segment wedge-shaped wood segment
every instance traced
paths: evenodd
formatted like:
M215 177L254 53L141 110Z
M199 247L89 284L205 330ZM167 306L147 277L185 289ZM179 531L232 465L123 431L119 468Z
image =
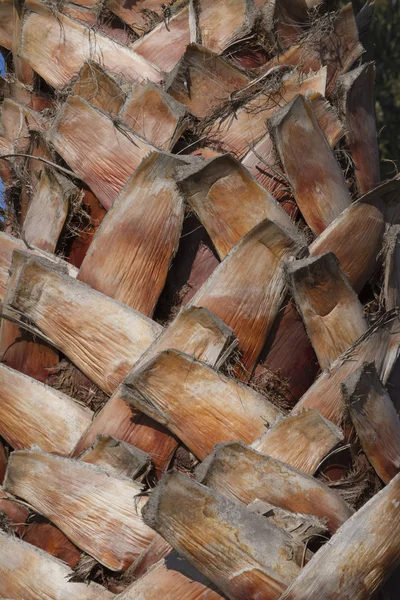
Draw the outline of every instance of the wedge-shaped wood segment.
M376 269L378 262L378 256L382 247L382 240L385 227L385 214L387 210L387 202L400 197L400 180L394 179L382 184L360 198L338 216L331 224L310 246L310 255L319 256L327 252L333 252L339 261L340 268L347 277L351 285L358 294ZM360 222L364 226L358 229L358 235L353 235Z
M372 498L348 520L332 538L329 543L325 544L314 556L291 586L282 596L281 600L312 600L316 598L324 598L324 600L336 600L340 598L352 598L352 600L368 600L373 597L400 562L400 475L397 475L390 484Z
M382 480L387 484L400 470L400 419L389 395L381 383L375 368L373 364L365 364L346 380L342 385L342 390L348 410L365 454Z
M230 155L224 155L209 160L203 163L179 168L178 173L178 185L207 231L222 261L232 249L248 232L265 219L272 221L279 225L282 229L286 229L295 237L299 235L297 228L288 215L275 200L250 174L240 163Z
M180 438L189 449L200 459L204 459L216 443L240 439L250 444L264 431L266 426L273 423L279 412L268 400L247 386L227 377L189 356L175 350L168 350L161 353L130 375L129 380L124 382L124 399L131 404L169 429Z
M262 136L258 142L250 148L241 161L257 180L280 201L287 212L291 213L297 206L293 199L288 181L283 173L279 158L269 132ZM320 92L306 91L305 97L310 110L314 112L315 117L329 144L333 148L344 134L344 129L335 110ZM294 213L294 218L298 213Z
M187 47L183 57L167 78L165 85L166 90L170 95L188 108L193 115L201 119L210 116L224 101L228 100L231 93L249 84L249 78L222 58L210 50L198 44L191 44Z
M190 304L207 308L216 315L233 330L242 352L242 376L247 377L252 370L278 313L285 294L285 281L282 267L283 260L299 253L302 245L301 237L295 239L273 222L266 219L245 235L215 270L193 298Z
M184 162L173 155L162 154L157 152L147 157L131 177L101 225L82 264L78 278L97 290L124 303L145 315L151 316L164 286L171 260L177 250L184 217L184 203L173 178L174 170Z
M40 114L13 100L8 98L3 101L1 108L0 143L0 150L1 154L19 153L26 153L30 145L30 131L40 131L43 125L43 120ZM20 163L22 159L12 159L11 164L16 168Z
M129 384L131 376L135 376L136 370L146 363L160 352L173 348L180 350L214 367L219 358L231 341L232 331L216 317L206 309L193 307L182 309L174 320L155 341L138 361L123 383L119 386L111 398L94 419L91 426L79 442L74 452L75 456L93 442L97 434L108 434L130 443L150 454L157 469L162 471L169 462L173 453L177 446L177 440L163 427L124 401L125 391L125 383Z
M394 225L390 227L386 236L386 250L383 292L386 310L391 310L400 306L400 225Z
M80 71L78 76L74 79L71 91L75 94L80 96L94 106L115 117L117 116L124 103L126 95L120 86L111 75L104 70L99 64L92 61L87 61Z
M26 264L22 267L10 298L10 307L30 319L39 332L43 334L97 385L107 393L112 393L131 367L161 332L162 328L154 322L126 306L94 290L84 283L79 282L53 267L42 259L27 257Z
M30 146L28 152L29 157L19 159L23 168L19 171L21 182L21 193L20 197L21 211L21 224L24 225L29 206L38 190L39 184L46 168L52 168L44 160L55 165L56 159L55 154L46 143L42 133L34 131L31 134ZM57 170L52 170L57 175L62 173ZM72 188L71 183L66 187ZM68 180L64 181L67 185Z
M253 449L287 464L303 472L313 474L327 454L344 440L344 436L341 430L315 410L306 410L277 421L271 428L258 439L250 445Z
M17 5L13 2L13 16L12 39L12 56L14 73L18 81L29 86L34 86L36 75L32 68L22 59L18 55L20 40L22 29L24 14L23 6Z
M155 534L141 519L141 510L147 499L140 497L135 498L141 491L140 485L103 469L83 462L42 452L38 449L14 451L10 457L4 484L4 489L22 498L29 503L41 514L50 520L65 533L70 540L105 566L113 570L125 570L150 542Z
M116 438L106 435L98 435L95 441L79 458L81 461L99 466L116 474L125 476L131 479L135 479L150 467L151 460L149 455L135 447L123 441L117 440Z
M64 264L67 269L68 267L68 274L73 277L77 277L77 270L73 266L59 258L43 252L38 249L28 249L23 240L14 237L3 232L0 232L0 302L3 302L12 263L12 259L14 250L18 250L26 252L28 254L35 254L41 256L45 255L48 260L52 260L56 263Z
M334 423L341 425L344 420L345 414L344 400L341 391L341 385L359 368L366 362L370 363L374 362L379 377L385 385L399 354L400 342L400 322L397 316L389 313L379 322L373 326L347 351L343 354L331 365L329 369L323 372L295 406L293 412L295 413L305 408L313 408L317 410L325 417Z
M155 146L165 151L172 150L176 142L188 125L187 112L185 107L163 91L161 87L150 82L145 85L136 85L128 96L120 113L120 118L139 135L143 137Z
M49 140L64 159L79 177L83 179L106 209L109 209L129 178L145 156L155 148L139 137L126 126L120 128L109 118L103 113L78 96L70 96L57 116L49 135Z
M0 301L3 302L6 291L7 284L10 272L12 262L13 250L25 250L27 248L23 240L14 237L3 232L0 232Z
M355 202L338 217L310 246L310 254L316 257L328 252L333 252L339 260L340 267L358 294L374 272L378 265L378 257L382 248L382 241L385 228L385 218L389 204L392 199L396 202L400 194L400 182L394 179L378 187ZM282 377L289 380L291 402L305 393L316 377L315 361L311 345L301 319L293 305L289 303L280 321L269 348L264 364L271 371L280 373ZM359 228L359 223L363 223L363 227ZM359 235L353 235L356 230Z
M162 21L147 34L140 38L131 45L131 49L150 63L156 66L163 71L168 72L174 68L185 52L186 46L190 43L189 24L189 7L185 7L168 19L168 26Z
M311 104L315 117L331 148L335 147L338 142L345 134L345 129L335 109L323 95L317 92L307 92L305 95L306 100Z
M230 103L226 113L212 125L209 135L225 149L241 158L267 133L266 120L277 110L291 100L298 94L304 94L309 91L325 94L326 82L326 67L315 73L311 73L306 76L300 74L296 71L292 71L282 77L282 80L277 82L276 74L272 73L263 90L246 102L233 114Z
M143 514L146 523L157 531L170 542L173 547L184 556L200 571L218 586L231 600L243 600L247 598L257 598L261 600L278 599L286 587L300 571L301 557L304 547L296 542L285 532L260 515L251 512L233 501L223 497L191 479L177 473L166 474L151 495Z
M336 493L314 478L292 468L286 464L260 453L240 442L224 444L218 444L210 456L196 469L196 479L201 483L223 495L248 505L256 499L269 503L275 506L292 512L313 515L326 520L328 528L332 532L336 531L353 513L347 504ZM287 443L284 438L282 445Z
M77 188L67 179L48 168L44 168L36 191L28 207L22 230L23 237L29 245L33 245L49 252L54 252L55 250L69 210L69 200L79 193Z
M5 318L1 319L0 334L0 353L2 362L11 368L37 380L44 382L48 376L48 369L55 366L60 360L58 351L44 340L35 338L30 328L23 325L23 319L8 308L8 303L11 296L15 283L18 279L22 267L25 263L27 255L19 250L15 250L12 256L12 262L4 299L4 306L3 313ZM63 269L61 263L59 269Z
M361 194L367 193L380 182L380 167L378 141L375 112L375 106L373 89L375 78L375 63L367 63L342 76L338 82L341 93L341 107L346 125L346 137L348 146L355 165L355 175L359 190Z
M11 535L0 531L0 595L18 600L38 600L38 598L45 598L49 600L94 600L112 600L115 596L96 583L76 582L71 581L74 572L63 562L44 551Z
M165 559L158 562L154 567L132 584L127 587L123 592L115 597L115 600L136 600L139 598L142 600L175 600L179 599L190 600L224 600L225 596L222 596L208 578L203 575L193 566L189 562L176 552L172 552Z
M46 451L67 455L72 451L80 437L89 425L93 414L89 409L79 404L68 396L0 363L0 434L12 447L17 449L26 448L36 444Z
M337 162L312 110L311 110L304 97L299 95L295 99L273 115L269 120L269 128L274 140L287 176L291 184L296 201L307 223L314 233L318 235L344 210L351 204L351 198L341 168Z
M202 45L215 53L220 54L236 42L250 34L255 24L258 13L255 3L251 0L238 0L233 3L228 0L222 0L217 3L210 0L191 0L191 8L195 15L190 24L190 31L191 41Z
M328 253L321 256L304 259L287 263L286 269L295 301L304 321L310 339L322 369L327 369L330 364L358 340L368 330L368 325L363 313L363 307L351 286L339 267L338 261L333 253Z
M149 80L158 82L163 78L158 68L127 47L118 43L86 26L56 11L42 10L42 4L36 1L35 12L28 12L24 20L19 51L19 56L27 62L47 83L56 88L60 88L69 83L72 78L81 68L86 61L91 60L101 63L107 69L134 81L142 81ZM60 39L60 27L63 33ZM44 35L37 35L40 30Z
M13 36L13 4L12 0L4 0L0 5L0 46L9 50L13 49L12 48Z

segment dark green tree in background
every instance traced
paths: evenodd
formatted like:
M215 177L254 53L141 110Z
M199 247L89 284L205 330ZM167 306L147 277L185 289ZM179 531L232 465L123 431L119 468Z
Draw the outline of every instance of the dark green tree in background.
M377 119L381 157L381 166L382 178L392 177L400 168L400 0L376 0L374 14L369 31L362 41L367 51L364 60L376 60L376 78L375 91ZM353 3L356 14L364 4L361 0L355 0Z

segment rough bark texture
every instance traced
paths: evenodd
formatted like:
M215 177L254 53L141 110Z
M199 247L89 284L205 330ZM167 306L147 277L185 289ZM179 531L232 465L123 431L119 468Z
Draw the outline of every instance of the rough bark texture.
M253 441L264 431L266 424L272 424L280 412L268 400L247 386L223 375L189 356L175 350L169 350L161 353L130 375L123 388L123 396L125 400L174 432L198 458L203 459L212 449L215 443L240 439L248 443Z
M260 453L239 442L225 444L218 444L212 453L196 470L196 477L199 482L225 496L248 505L257 499L292 512L314 515L326 520L329 530L333 533L354 513L337 494L319 481L296 470L282 462ZM285 446L286 440L282 439L281 445Z
M282 600L311 600L319 596L327 600L337 600L350 597L355 600L367 600L373 597L390 574L398 565L400 561L399 509L400 475L397 475L387 487L377 494L343 525L330 542L320 549L291 586L282 596Z
M159 353L170 348L175 348L187 353L208 364L214 366L231 339L232 331L206 309L193 307L189 309L182 309L172 323L155 341L139 360L126 379L117 389L111 398L95 418L90 426L79 442L75 450L74 455L80 452L93 442L97 434L109 434L130 443L151 454L153 462L158 470L162 471L168 464L177 446L177 440L166 428L124 401L125 392L125 383L129 383L131 377L135 376L136 371Z
M147 499L141 497L134 499L140 492L141 486L124 477L120 477L93 465L71 459L59 457L36 450L14 451L10 458L4 483L4 489L22 498L30 504L41 514L50 520L63 531L72 542L95 558L103 565L113 570L125 570L154 537L154 532L144 524L141 518L141 510Z
M281 461L303 472L313 474L325 456L345 439L340 429L324 418L315 410L305 410L280 420L261 437L252 443L252 448L258 451Z
M78 278L97 290L127 305L145 315L151 316L164 286L171 260L176 252L182 227L184 214L184 205L172 176L175 169L184 162L171 155L154 153L145 159L129 180L102 223L83 261Z
M400 419L389 395L381 383L374 366L366 364L349 377L342 385L342 390L350 416L364 451L379 476L386 484L400 471Z
M327 369L338 356L344 352L358 340L368 330L368 325L363 313L363 307L347 279L340 270L338 262L334 254L330 253L314 258L310 258L288 263L287 271L295 301L306 326L307 332L315 351L322 369Z
M53 557L48 553L5 533L0 532L0 594L4 597L19 599L36 600L41 597L45 597L51 600L70 600L73 596L74 600L112 600L113 594L107 591L101 585L74 582L70 581L73 571L63 562Z
M291 580L300 572L301 555L304 549L281 529L271 524L263 517L253 513L190 479L176 473L165 475L151 496L144 512L145 521L163 535L177 550L233 600L244 600L255 596L262 600L278 599Z
M36 327L42 332L80 369L105 392L112 393L131 367L161 332L162 327L133 310L97 292L85 284L77 281L38 259L28 259L19 276L9 300L10 307L22 312L29 317Z

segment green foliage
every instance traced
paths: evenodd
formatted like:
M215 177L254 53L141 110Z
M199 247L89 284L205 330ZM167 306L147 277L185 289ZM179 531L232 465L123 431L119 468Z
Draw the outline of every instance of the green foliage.
M400 170L400 0L376 0L374 15L369 32L363 42L367 52L363 60L376 60L376 75L375 92L377 120L382 164L381 169L383 178L394 176L396 169ZM361 7L363 3L356 0L353 4L356 14ZM386 161L394 161L394 164Z

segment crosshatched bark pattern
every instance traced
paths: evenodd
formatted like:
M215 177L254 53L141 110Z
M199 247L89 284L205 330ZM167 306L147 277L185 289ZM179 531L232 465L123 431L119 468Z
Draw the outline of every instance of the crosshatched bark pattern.
M16 600L235 600L398 599L400 564L399 530L400 483L400 280L399 269L400 175L381 182L374 93L376 67L361 46L374 13L371 1L357 15L353 6L319 0L25 0L0 2L0 47L5 49L6 74L0 78L0 176L5 186L0 218L0 598Z

